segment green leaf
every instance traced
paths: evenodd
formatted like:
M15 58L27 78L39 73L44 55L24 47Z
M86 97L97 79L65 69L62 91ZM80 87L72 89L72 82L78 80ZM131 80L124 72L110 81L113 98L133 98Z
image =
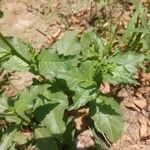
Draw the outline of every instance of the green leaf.
M89 32L84 33L82 37L81 38L82 54L83 59L94 58L102 58L104 53L104 48L103 43L99 36L97 35L95 31L91 30L87 31Z
M52 49L47 49L49 50L44 49L40 54L38 57L39 63L39 69L40 73L44 75L44 76L48 78L57 77L57 75L59 75L62 71L62 73L64 72L68 72L72 67L73 66L77 64L77 60L73 57L72 56L68 57L59 56L56 52L52 51Z
M129 22L127 28L123 34L122 40L126 43L128 43L134 31L132 30L135 28L135 24L139 15L140 15L140 7L138 7L132 16L132 17Z
M3 63L2 66L3 68L10 71L10 70L15 71L28 71L29 69L29 65L16 56L12 56L8 61Z
M67 121L66 129L64 134L63 136L64 142L62 143L68 147L65 149L74 150L75 148L75 144L74 139L75 135L74 122L72 117L70 117Z
M124 68L132 74L135 73L140 65L143 61L145 57L143 54L135 53L130 51L125 53L119 54L118 54L109 59L110 64L111 63L115 63L124 67L126 67Z
M72 106L68 109L70 110L77 109L85 105L90 101L95 100L97 96L97 92L95 88L94 87L87 89L77 86L75 90L75 95L73 97L73 105L70 105Z
M144 59L146 57L142 54L131 52L130 51L125 53L120 53L115 55L111 57L106 60L107 61L106 64L108 65L104 65L102 71L103 80L104 82L108 82L115 85L121 83L131 83L135 84L139 83L132 78L132 77L134 73L136 73L137 70L140 65ZM104 70L106 71L103 71Z
M3 132L2 139L0 145L0 149L3 150L8 150L9 147L11 147L14 140L14 137L17 131L17 129L16 125L11 125L7 130L4 134Z
M10 49L9 46L5 43L4 42L0 37L0 50L4 50L8 52L9 52ZM11 37L5 37L6 40L10 41L11 39Z
M55 150L59 150L59 149L55 140L53 137L46 128L42 127L41 128L37 128L34 130L35 138L36 138L35 142L36 144L40 150L48 150L50 149Z
M56 138L59 138L61 140L62 137L61 137L64 132L66 128L65 122L63 120L64 115L64 111L67 107L67 103L66 105L67 102L63 101L65 102L62 101L62 102L57 105L59 106L57 106L50 111L45 117L41 123L46 127L47 127L48 131L53 135L56 135Z
M77 37L77 33L73 32L68 32L66 35L55 43L54 44L52 47L53 49L57 51L59 55L62 54L65 56L72 55L78 55L80 53L81 49L80 43Z
M66 126L64 120L63 120L65 108L66 110L68 106L68 103L67 96L64 94L60 92L54 92L53 94L50 88L48 89L43 89L43 92L38 96L41 98L37 100L42 100L40 105L36 109L34 112L34 115L39 122L41 122L41 124L45 126L52 135L59 135L63 134L66 128ZM44 104L43 102L44 100Z
M82 87L86 88L90 86L95 85L94 79L93 79L94 77L95 69L91 61L87 61L83 63L82 63L80 67L78 68L72 68L67 72L63 73L65 74L61 73L58 75L58 79L59 78L66 80L68 86L71 90L75 90L75 89L79 84Z
M93 72L94 68L92 62L88 61L84 63L81 64L80 68L77 68L76 66L78 62L75 57L61 57L56 53L51 51L51 49L47 50L49 51L43 50L38 58L39 60L39 70L42 75L49 79L52 79L53 77L57 77L57 78L66 80L68 87L72 90L79 84L82 82L85 82L89 84L87 85L91 84L93 74L95 73Z
M13 115L9 115L5 116L5 120L10 123L16 123L18 126L21 122L21 120L17 115L16 117L13 113Z
M30 59L28 49L28 45L22 42L20 39L14 37L9 40L9 41L11 44L19 54L23 56L26 60L30 61Z
M95 127L98 131L106 135L108 139L112 142L115 142L119 137L123 129L123 119L121 111L119 105L113 98L104 96L99 96L96 101L97 102L90 103L90 114L92 119L93 119Z
M27 121L30 121L29 117L27 117L26 112L27 110L32 109L34 104L33 100L37 99L37 95L41 92L42 93L43 88L42 84L41 86L34 86L30 88L24 89L21 93L20 91L19 97L15 103L14 106L14 108L17 114L21 117Z
M128 84L126 83L137 84L138 84L138 82L132 79L132 77L130 73L122 66L116 66L109 74L109 72L105 74L103 74L103 82L107 82L114 85L122 83Z
M30 61L29 49L27 44L23 43L20 39L12 37L4 37L0 32L0 45L1 49L6 50L13 55L15 55L27 63L31 62Z
M1 47L0 48L0 58L1 58L9 54L10 54L8 50L4 49Z

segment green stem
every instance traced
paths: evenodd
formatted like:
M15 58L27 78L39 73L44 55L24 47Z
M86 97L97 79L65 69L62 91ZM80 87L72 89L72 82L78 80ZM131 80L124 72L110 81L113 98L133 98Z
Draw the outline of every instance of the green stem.
M14 55L21 59L23 61L30 65L30 62L17 52L15 48L11 45L9 41L8 42L4 36L3 36L1 32L0 33L0 39L10 48L10 52Z

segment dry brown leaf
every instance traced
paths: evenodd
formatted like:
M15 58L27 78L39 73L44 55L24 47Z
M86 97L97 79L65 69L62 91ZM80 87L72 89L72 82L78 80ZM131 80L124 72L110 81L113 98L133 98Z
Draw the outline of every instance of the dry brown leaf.
M9 84L2 86L2 89L5 89L5 94L8 96L14 96L20 91L27 87L29 87L32 83L33 78L36 78L36 76L29 72L15 72L14 74L13 72L9 79Z
M148 123L147 118L141 115L139 119L139 122L141 126L140 129L140 134L141 138L145 137L147 134L148 127Z
M10 78L11 85L12 83L13 85L18 91L22 90L26 87L27 87L31 85L33 81L33 78L35 78L35 75L29 72L15 72L15 74L14 72Z

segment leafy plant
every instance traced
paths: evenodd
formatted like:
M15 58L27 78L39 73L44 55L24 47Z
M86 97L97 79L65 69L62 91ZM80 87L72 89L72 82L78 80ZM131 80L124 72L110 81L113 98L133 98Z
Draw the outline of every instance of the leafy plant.
M6 129L2 127L1 142L3 150L17 146L17 140L14 140L13 136L25 126L30 127L30 131L34 134L35 139L31 140L27 140L26 144L35 144L40 149L49 149L50 146L53 150L62 149L63 145L72 145L74 136L73 120L66 115L66 111L68 112L71 110L78 109L86 105L90 108L90 116L93 126L91 127L97 129L93 134L96 140L96 145L102 145L98 147L103 147L104 145L96 134L100 133L111 142L115 142L119 137L123 128L123 120L121 111L118 103L113 98L103 94L99 89L99 88L102 83L119 84L128 84L126 83L139 84L132 77L137 70L138 67L144 59L144 55L129 50L128 52L120 52L112 54L104 46L103 42L94 30L90 30L86 32L79 38L77 33L73 32L70 32L61 39L56 42L52 47L46 49L42 49L40 53L36 54L30 46L23 43L19 40L15 38L7 38L0 34L1 39L0 44L1 44L0 48L1 68L10 71L27 71L32 73L41 77L42 80L35 79L32 85L19 93L14 97L8 97L3 93L1 93L0 102L1 111L0 114L1 120L4 120L9 123Z

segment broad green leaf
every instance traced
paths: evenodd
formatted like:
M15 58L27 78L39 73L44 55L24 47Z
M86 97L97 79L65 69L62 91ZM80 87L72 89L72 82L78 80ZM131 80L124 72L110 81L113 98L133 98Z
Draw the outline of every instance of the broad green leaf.
M59 149L55 140L53 137L45 127L40 127L42 128L37 128L34 130L35 140L36 138L35 142L37 146L39 149L40 150L51 150L49 149L55 150L59 150Z
M0 47L0 59L5 56L10 54L11 53L7 50Z
M27 61L29 62L30 60L29 49L27 44L23 43L20 39L13 37L3 37L3 35L0 36L1 37L0 40L0 48L4 49L2 50L8 50L6 51L13 53L11 54L16 55L16 52L17 54L18 52L17 57L19 53L20 57L22 57L27 63ZM4 38L7 42L8 40L9 45L4 42L1 38Z
M75 95L73 97L73 105L70 105L72 106L68 109L70 110L77 109L85 105L90 101L95 100L97 96L97 92L95 88L92 87L92 88L87 89L77 86L75 90Z
M66 80L68 86L71 90L75 90L75 89L78 85L82 86L86 88L95 84L94 80L95 68L94 69L93 65L91 61L87 61L83 63L82 63L80 67L78 68L72 68L67 72L61 73L58 75L58 79L59 78Z
M129 71L128 70L127 71L125 67L121 66L116 66L110 73L108 72L109 73L104 73L103 76L103 82L108 82L108 83L116 85L116 84L125 83L125 84L128 83L136 84L139 82L137 82L133 79L132 78L132 77Z
M4 50L8 52L9 52L10 49L8 45L0 38L0 50ZM5 37L6 40L10 41L11 39L11 37Z
M42 84L41 86L34 86L30 88L24 89L21 93L20 91L19 97L15 103L14 106L14 108L17 114L21 117L27 121L31 121L30 120L26 115L26 111L33 108L34 103L33 100L37 99L37 95L40 93L42 93L43 88Z
M18 71L28 71L29 69L29 65L16 56L12 56L8 61L3 63L2 66L3 68L7 70Z
M54 109L53 107L53 111L52 109L49 114L47 114L43 121L41 123L46 126L50 133L57 136L58 134L58 138L62 136L60 135L63 134L66 128L65 123L63 120L64 114L64 110L67 109L67 105L65 101L64 102L60 102Z
M126 67L124 68L132 74L135 73L140 65L143 61L145 57L143 54L140 54L129 51L129 52L124 53L120 54L118 54L114 56L108 60L110 63L115 63L124 67Z
M76 66L78 61L73 57L66 57L68 58L58 56L57 53L51 51L51 49L47 50L43 50L40 55L38 59L39 59L39 70L42 75L49 79L54 78L52 77L57 77L57 78L66 80L68 87L72 90L79 84L82 82L87 82L85 83L91 84L93 73L94 73L93 70L92 62L89 61L82 64L81 64L80 68L77 68Z
M5 133L3 133L0 145L0 150L8 150L8 148L12 146L14 139L14 137L17 131L17 129L16 125L11 125L7 130Z
M38 121L42 123L48 130L52 135L59 135L63 134L66 128L65 123L63 120L64 114L64 110L67 109L68 103L67 96L60 92L58 92L52 93L51 90L44 90L42 94L40 95L41 99L48 101L38 107L37 108L34 113L34 114Z
M9 98L4 95L1 95L0 98L0 118L3 117L1 118L6 118L4 119L10 123L12 122L12 123L16 122L14 123L19 124L21 122L19 118L16 116L15 115L13 111L12 110L11 111L12 107L9 103L11 103L9 102L14 100L10 99L7 99Z
M72 56L68 57L58 56L59 55L55 52L51 50L53 49L49 49L47 50L43 50L38 57L39 63L39 69L40 73L44 75L45 77L49 78L56 77L60 74L65 72L68 72L73 66L77 64L77 60L73 57Z
M140 65L144 59L146 57L142 54L131 52L130 51L125 53L120 53L113 56L109 58L108 59L106 63L107 65L103 67L102 73L103 79L104 82L108 82L112 84L126 83L131 83L135 84L139 83L135 81L132 77L134 73L136 73L137 70ZM104 70L106 71L103 71Z
M67 148L65 149L74 150L75 148L75 144L74 140L75 134L74 122L72 117L71 117L69 118L68 119L66 125L66 129L64 134L63 135L63 144L67 146Z
M104 96L99 96L94 103L90 103L90 114L92 119L93 119L95 127L98 131L106 135L108 139L112 142L115 142L119 137L123 129L123 119L121 111L119 105L113 98Z
M104 53L104 48L103 43L99 36L97 35L95 31L91 30L83 34L83 36L81 38L82 54L83 59L94 58L102 58Z
M10 50L9 52L9 48L1 39L0 37L0 68L2 63L3 64L11 55ZM5 38L8 39L9 39L9 37Z
M30 58L28 50L28 45L22 42L20 39L14 37L9 40L10 44L14 47L16 51L26 59L27 59L29 62Z
M73 55L77 55L79 54L81 50L81 46L79 41L77 37L77 33L73 32L68 32L66 35L55 43L53 43L55 44L51 47L59 53L57 54L63 54L64 56Z

